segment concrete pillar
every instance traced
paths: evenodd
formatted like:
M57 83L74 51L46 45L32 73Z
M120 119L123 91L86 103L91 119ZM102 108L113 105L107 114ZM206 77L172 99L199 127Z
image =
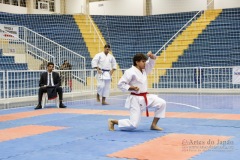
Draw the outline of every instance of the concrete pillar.
M88 16L89 12L89 0L83 0L82 5L82 10L83 8L82 12L83 14L87 14Z
M214 0L207 0L207 4L208 4L210 5L208 5L207 10L213 10L214 8ZM212 3L210 4L208 3Z
M60 0L60 12L61 14L65 14L66 12L66 6L65 2L66 4L65 0Z
M27 10L27 14L32 14L33 12L34 7L36 2L36 0L27 0L26 3Z
M142 0L143 6L143 16L146 16L146 1L148 0Z
M146 0L145 4L146 2L146 15L152 15L152 0Z

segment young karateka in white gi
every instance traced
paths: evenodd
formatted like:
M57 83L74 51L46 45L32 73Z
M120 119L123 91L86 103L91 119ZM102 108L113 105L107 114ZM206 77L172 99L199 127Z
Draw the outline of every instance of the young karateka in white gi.
M137 54L133 57L133 61L134 65L130 69L126 70L124 74L119 81L118 88L123 91L130 91L131 93L127 98L125 103L125 107L129 109L130 113L130 119L123 119L119 120L111 119L108 120L108 126L110 131L114 131L114 125L118 125L120 130L133 130L137 128L139 124L141 119L141 115L144 110L148 111L147 108L154 107L155 109L154 119L153 120L150 129L153 130L160 130L158 131L164 130L157 126L159 119L165 117L166 105L166 101L160 98L156 95L147 93L147 89L148 85L147 76L151 71L155 64L156 56L152 52L148 52L148 58L143 54Z
M106 44L104 47L104 51L97 54L96 54L92 60L92 68L98 69L97 70L96 78L97 80L97 101L100 102L100 95L102 98L102 105L108 105L108 103L106 103L106 97L109 97L111 78L111 77L114 71L117 67L117 64L115 59L113 55L109 54L110 49L110 45Z

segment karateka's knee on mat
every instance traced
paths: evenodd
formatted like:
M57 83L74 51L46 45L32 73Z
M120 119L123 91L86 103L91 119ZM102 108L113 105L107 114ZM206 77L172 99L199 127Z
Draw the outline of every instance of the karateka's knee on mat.
M120 130L125 131L132 131L136 129L137 128L133 128L130 127L126 128L119 128Z
M139 125L139 122L131 122L131 126L132 130L136 129Z
M119 127L120 130L125 131L131 131L136 129L138 128L133 126L130 126L126 127Z

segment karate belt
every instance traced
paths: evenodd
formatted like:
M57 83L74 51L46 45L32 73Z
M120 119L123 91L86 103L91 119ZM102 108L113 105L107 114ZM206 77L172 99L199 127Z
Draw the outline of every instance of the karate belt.
M141 94L132 93L131 91L131 95L139 96L143 96L146 104L146 116L149 117L148 106L147 96L148 92L140 93Z
M104 72L109 72L111 70L100 69Z

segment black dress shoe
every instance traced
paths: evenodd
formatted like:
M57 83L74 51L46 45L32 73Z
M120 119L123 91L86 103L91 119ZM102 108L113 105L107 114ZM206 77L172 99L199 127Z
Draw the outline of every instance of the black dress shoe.
M68 106L63 105L65 104L61 104L60 103L59 108L66 108Z
M35 108L35 110L40 109L42 109L42 105L40 104L38 104Z

